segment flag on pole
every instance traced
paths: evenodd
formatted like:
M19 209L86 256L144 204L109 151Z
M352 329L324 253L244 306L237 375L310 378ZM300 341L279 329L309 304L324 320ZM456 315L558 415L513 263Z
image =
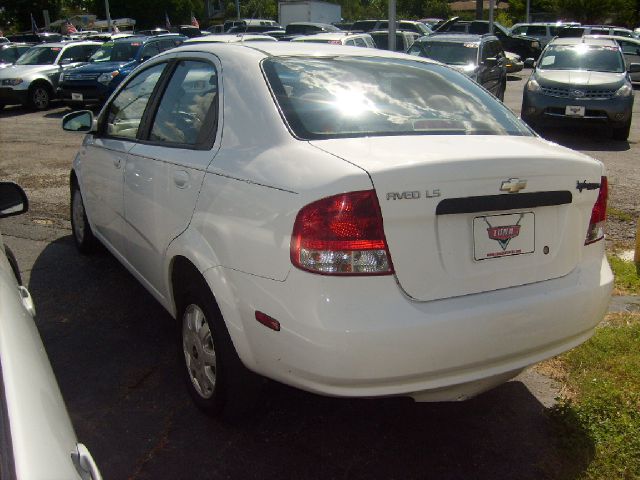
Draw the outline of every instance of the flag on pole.
M167 13L165 10L165 27L167 30L171 30L171 24Z
M200 28L199 24L196 18L193 13L192 11L191 13L191 25L197 28Z
M120 31L116 24L114 22L113 27L112 33L120 33Z
M32 14L30 14L31 20L31 25L32 33L36 33L38 31L38 27L37 26L34 18Z

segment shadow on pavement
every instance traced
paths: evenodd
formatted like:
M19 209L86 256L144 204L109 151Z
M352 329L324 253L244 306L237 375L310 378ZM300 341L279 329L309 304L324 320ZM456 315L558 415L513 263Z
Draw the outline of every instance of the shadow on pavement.
M558 447L558 436L548 412L520 382L513 381L470 401L460 403L418 404L406 399L350 400L320 397L271 382L266 384L254 410L233 426L203 416L191 402L182 382L177 360L177 333L172 319L112 256L104 251L90 257L79 256L69 235L47 245L33 265L29 287L38 308L37 323L80 439L88 446L107 479L197 478L278 479L350 478L513 479L577 478L593 457L593 445L585 436L592 453L579 460L566 458Z
M586 151L604 151L621 152L630 150L631 147L628 141L615 141L611 140L609 128L603 126L601 127L559 127L539 128L538 132L543 138L575 150Z

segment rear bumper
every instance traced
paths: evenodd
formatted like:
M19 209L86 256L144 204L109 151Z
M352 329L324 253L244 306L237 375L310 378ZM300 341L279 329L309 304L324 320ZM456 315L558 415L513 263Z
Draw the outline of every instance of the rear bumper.
M572 348L588 339L606 311L612 289L613 275L599 245L587 247L593 256L564 277L523 286L429 302L415 302L403 295L393 277L345 278L319 276L292 269L286 281L278 282L229 270L225 274L237 292L240 302L236 306L220 305L225 318L241 317L241 325L230 326L230 332L240 356L248 367L270 378L313 392L335 396L373 397L403 395L422 400L458 400L467 398L499 384L528 366ZM277 332L268 329L254 320L257 309L281 322L281 331Z

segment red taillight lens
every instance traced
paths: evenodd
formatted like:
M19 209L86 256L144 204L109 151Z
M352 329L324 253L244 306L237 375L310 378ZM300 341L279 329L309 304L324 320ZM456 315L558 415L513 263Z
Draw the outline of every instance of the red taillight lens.
M591 244L604 238L605 234L606 213L608 194L608 182L606 176L602 176L601 181L598 198L593 208L585 242L585 245Z
M374 190L367 190L341 194L319 200L302 208L296 217L291 240L291 261L296 267L316 273L335 275L381 275L394 273L384 233L381 211Z

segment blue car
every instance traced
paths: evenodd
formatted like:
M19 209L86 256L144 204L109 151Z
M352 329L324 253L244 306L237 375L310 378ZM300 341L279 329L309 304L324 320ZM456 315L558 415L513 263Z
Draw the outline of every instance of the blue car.
M187 37L175 34L167 34L155 36L132 36L120 38L104 43L90 59L88 64L64 72L61 76L59 84L58 95L65 103L75 106L82 106L94 104L102 104L129 73L139 65L155 55L180 45Z

